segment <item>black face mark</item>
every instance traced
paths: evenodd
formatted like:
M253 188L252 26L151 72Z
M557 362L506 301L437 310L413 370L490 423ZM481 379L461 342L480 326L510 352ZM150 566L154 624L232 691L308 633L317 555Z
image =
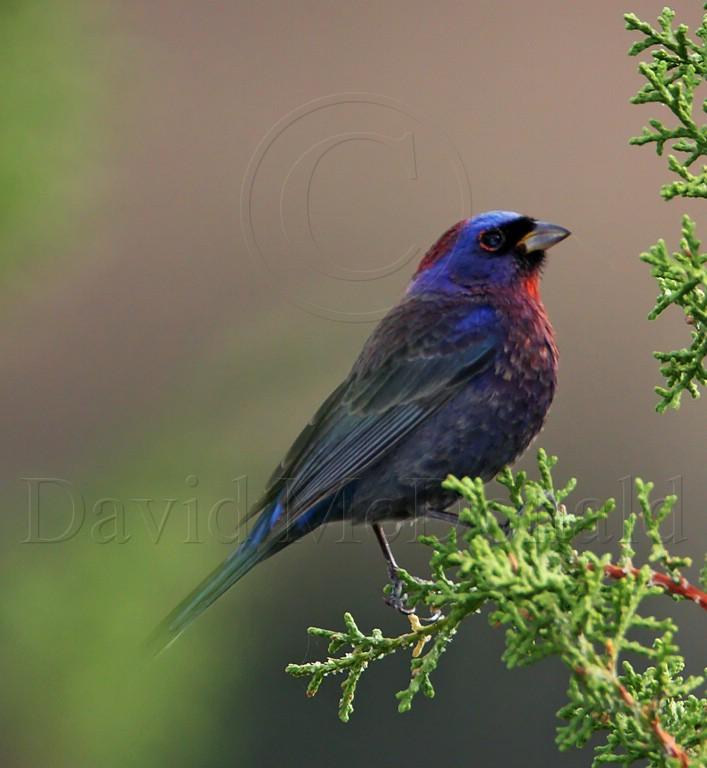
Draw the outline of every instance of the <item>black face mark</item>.
M524 272L532 272L542 265L545 255L543 251L527 253L520 241L535 228L535 220L526 216L522 216L508 223L496 228L491 228L480 233L478 240L480 248L495 257L510 255L514 256L519 268Z
M527 273L533 273L541 267L545 260L546 255L545 251L535 251L530 253L520 252L515 256L522 270Z

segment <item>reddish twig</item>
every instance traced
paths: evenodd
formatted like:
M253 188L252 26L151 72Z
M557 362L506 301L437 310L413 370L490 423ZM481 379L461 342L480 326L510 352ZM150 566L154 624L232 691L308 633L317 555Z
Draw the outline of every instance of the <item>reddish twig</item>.
M635 708L635 701L624 685L617 680L617 685L622 699L627 706L631 708Z
M671 576L654 571L651 572L651 583L664 589L669 593L678 595L695 603L707 611L707 593L695 586L691 584L683 577L678 580L674 580ZM605 574L611 578L616 579L622 579L629 575L636 576L640 573L637 567L623 568L616 565L610 564L604 567Z
M683 576L676 580L667 574L651 571L651 583L664 589L669 593L678 595L693 602L707 610L707 593L689 583ZM651 728L669 757L678 758L681 768L689 768L690 764L688 756L684 749L678 744L673 735L666 731L661 725L656 716L650 722ZM625 568L613 564L604 565L604 572L608 577L619 580L625 578L630 575L635 577L640 573L639 569L632 566ZM635 709L636 705L635 701L623 684L617 681L619 693L624 703L630 708ZM611 656L612 650L609 646L608 651Z
M679 760L681 768L689 768L690 763L687 754L681 746L677 743L672 735L664 730L656 717L651 723L651 727L663 746L666 754L670 757L676 758Z
M679 745L673 735L666 731L661 725L655 713L651 713L650 726L668 756L679 759L681 768L690 768L690 763L688 755L684 749ZM646 714L647 711L639 709L634 698L624 685L616 678L616 685L623 703L639 717ZM587 675L587 670L581 667L574 670L576 674L583 678ZM608 725L608 721L610 717L608 713L604 713L603 718L603 722Z
M681 768L690 768L690 764L688 756L684 749L679 745L673 735L666 731L661 725L657 717L654 717L650 722L651 728L660 742L666 754L670 757L676 758L679 760ZM636 704L634 699L622 683L617 681L618 688L622 699L629 708L636 709Z

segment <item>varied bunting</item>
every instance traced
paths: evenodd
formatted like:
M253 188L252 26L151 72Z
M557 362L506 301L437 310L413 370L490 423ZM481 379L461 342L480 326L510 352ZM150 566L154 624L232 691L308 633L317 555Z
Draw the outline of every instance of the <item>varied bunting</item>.
M169 644L200 614L255 565L326 522L347 519L372 525L384 552L394 586L392 603L404 611L396 565L380 524L382 520L400 520L422 515L455 521L448 508L455 498L440 485L446 474L477 476L487 480L516 459L541 429L555 392L558 355L551 326L539 296L538 284L546 250L571 234L564 228L512 212L491 211L457 223L441 236L422 259L402 300L383 319L369 337L348 376L322 404L271 477L265 491L248 515L258 517L244 542L163 620L152 641L157 650Z

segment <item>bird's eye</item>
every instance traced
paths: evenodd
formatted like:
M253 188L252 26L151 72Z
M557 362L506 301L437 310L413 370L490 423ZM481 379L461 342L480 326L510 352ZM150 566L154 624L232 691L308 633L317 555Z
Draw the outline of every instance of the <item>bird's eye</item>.
M492 252L499 250L505 242L505 237L502 231L496 228L482 231L479 237L479 243L483 249Z

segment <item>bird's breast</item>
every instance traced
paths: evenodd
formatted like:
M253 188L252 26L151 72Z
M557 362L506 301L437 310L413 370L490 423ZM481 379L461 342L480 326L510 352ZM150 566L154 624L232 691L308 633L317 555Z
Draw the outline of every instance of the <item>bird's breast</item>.
M488 480L520 455L542 428L555 392L558 354L552 329L540 304L533 302L516 309L505 318L500 329L501 341L496 356L485 373L471 378L421 429L415 439L419 456L418 473L442 478L448 474L478 476ZM435 446L432 450L425 450L422 446Z
M355 517L369 519L371 509L380 509L380 517L406 517L423 514L426 507L443 508L454 499L440 486L446 475L481 477L488 481L524 451L542 427L554 395L556 385L557 351L552 330L541 304L535 300L516 302L510 299L499 307L494 307L499 322L493 326L498 341L496 354L483 372L471 371L468 380L457 383L457 391L407 436L381 461L372 466L357 489Z

